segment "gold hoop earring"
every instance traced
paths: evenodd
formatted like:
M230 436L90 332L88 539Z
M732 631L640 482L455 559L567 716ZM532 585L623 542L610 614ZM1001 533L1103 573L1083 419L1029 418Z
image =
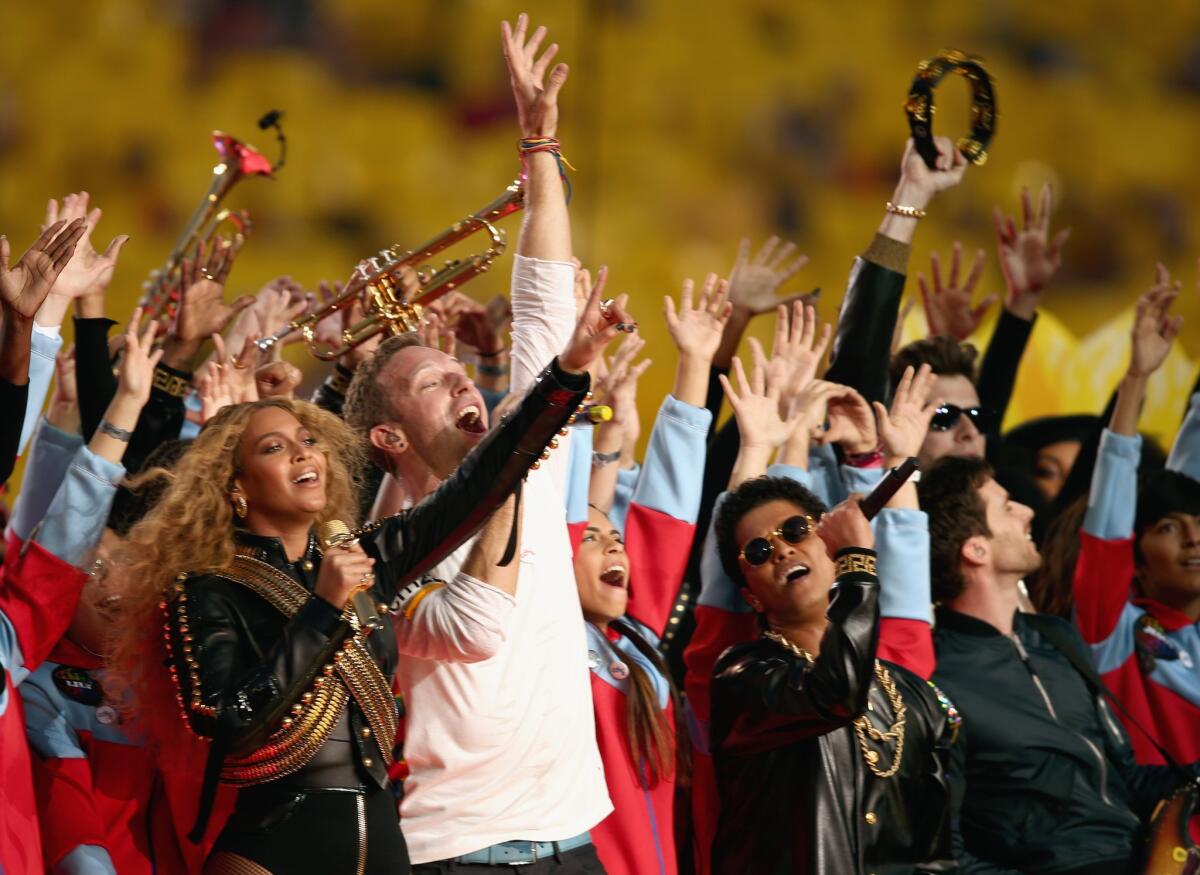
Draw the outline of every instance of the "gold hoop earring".
M234 492L230 495L234 508L234 512L239 519L245 519L248 513L248 504L243 495L239 492Z

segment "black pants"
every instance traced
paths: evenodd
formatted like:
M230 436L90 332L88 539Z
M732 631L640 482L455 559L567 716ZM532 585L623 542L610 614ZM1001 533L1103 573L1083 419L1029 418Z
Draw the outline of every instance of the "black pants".
M412 869L413 875L483 875L553 875L604 875L604 870L596 854L594 845L589 844L528 865L493 865L456 863L452 861L440 861L415 865Z
M250 860L274 875L353 875L357 872L361 843L360 812L365 818L366 868L367 875L406 875L410 872L407 848L400 829L394 798L389 789L356 790L279 788L268 785L242 789L231 818L217 839L204 871L225 872L239 871L220 864L222 852Z

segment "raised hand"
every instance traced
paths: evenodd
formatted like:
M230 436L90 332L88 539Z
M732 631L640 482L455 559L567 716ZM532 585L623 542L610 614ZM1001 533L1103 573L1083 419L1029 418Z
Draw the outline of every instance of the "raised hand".
M458 342L485 356L493 356L505 350L503 341L496 333L486 307L461 292L451 292L442 299L444 303L444 315Z
M737 385L737 390L723 373L718 378L734 411L740 434L742 448L765 448L774 450L789 439L802 419L800 410L785 419L780 413L780 403L783 387L772 380L768 373L765 357L755 352L751 379L747 380L744 367L739 359L733 359L732 369Z
M983 271L985 256L984 250L979 249L968 274L960 286L960 270L962 258L962 245L956 241L953 245L949 272L946 282L942 280L940 257L936 251L931 256L932 291L924 274L918 274L917 280L923 303L930 336L949 335L960 341L964 340L976 331L986 313L998 299L996 295L988 295L977 305L971 305L974 291Z
M89 193L85 191L65 196L61 205L54 198L48 201L43 230L60 221L72 222L77 219L84 220L85 230L78 242L73 256L62 272L52 293L66 302L85 296L103 293L110 282L122 247L128 239L128 235L119 235L110 242L103 254L96 252L90 237L103 213L99 208L88 209Z
M566 348L558 357L559 365L569 372L580 373L586 370L620 332L636 330L636 324L620 302L609 299L601 303L599 285L592 290L583 312L577 322L571 339Z
M968 165L967 161L951 140L945 137L934 137L934 144L939 154L933 169L929 168L916 149L911 138L907 141L901 164L901 179L900 186L909 196L902 205L924 207L935 194L955 186L961 181Z
M729 283L711 272L705 279L699 298L693 306L694 283L690 278L683 281L678 310L673 298L664 295L664 311L669 333L681 357L688 357L704 362L706 369L720 343L723 329L732 311L732 305L727 299Z
M871 408L863 397L851 387L841 386L840 391L830 395L826 409L826 426L818 441L823 444L839 444L847 454L858 455L871 452L878 447L878 434Z
M1042 291L1061 267L1063 246L1070 235L1070 228L1062 229L1050 240L1050 221L1053 208L1053 189L1047 184L1042 187L1037 212L1033 207L1031 193L1027 187L1021 188L1022 228L1018 230L1012 217L1005 217L998 205L994 209L994 217L1001 267L1007 286L1006 309L1023 319L1031 320L1041 299Z
M89 441L89 450L108 461L120 462L128 447L129 435L117 436L124 432L132 433L135 429L141 412L149 398L155 369L164 352L153 347L159 324L152 319L139 329L143 311L139 308L134 311L124 336L122 357L119 367L117 389L105 413L100 426Z
M517 108L520 127L524 138L546 138L555 136L558 118L557 96L568 75L568 65L559 62L546 76L547 67L558 51L557 43L550 44L539 58L537 53L547 33L546 27L539 26L528 38L529 17L523 13L518 16L515 28L506 21L501 22L502 45Z
M1130 361L1128 372L1131 377L1145 378L1157 371L1163 364L1177 335L1182 327L1183 317L1179 315L1173 317L1169 315L1170 308L1180 293L1180 282L1172 281L1166 268L1161 263L1156 265L1155 285L1139 298L1131 336L1132 340Z
M59 220L46 227L31 247L10 268L11 246L6 236L0 235L0 300L3 304L6 320L12 318L32 320L44 302L72 257L78 242L87 230L83 219L76 219L68 223Z
M182 370L191 370L194 358L206 338L222 332L241 311L253 305L255 300L252 296L242 296L231 304L226 304L223 298L225 281L232 266L232 246L228 241L220 240L210 247L203 241L197 247L195 258L183 258L181 265L181 291L174 322L164 344L164 363Z
M47 421L64 432L78 433L81 426L81 420L78 402L75 347L73 345L59 350L55 359L55 378L54 391L46 415Z
M254 378L258 396L262 398L280 397L290 399L294 397L294 393L302 381L303 375L299 368L285 361L274 361L260 367L255 371Z
M607 364L604 375L595 379L593 386L594 396L613 409L613 419L601 429L619 429L624 436L624 443L635 443L640 435L640 420L636 402L638 381L651 363L650 358L634 364L635 359L646 345L646 341L638 335L632 333L624 338Z
M792 303L789 316L789 308L781 303L777 309L777 319L771 355L768 365L769 374L784 387L784 401L793 398L814 378L829 345L832 330L830 324L824 324L817 340L818 318L814 307L797 300ZM761 345L752 337L750 343L761 350Z
M896 464L911 456L917 456L927 433L931 419L942 403L941 399L928 398L937 381L929 364L923 364L915 374L911 366L906 369L894 393L890 411L881 402L873 402L873 407L878 418L878 431L885 456L889 464Z
M779 305L785 305L806 298L808 293L798 293L782 300L777 297L778 290L808 263L808 256L801 254L791 258L796 251L795 243L787 242L780 246L779 237L771 236L751 258L750 251L751 241L747 238L741 239L734 266L729 276L729 298L734 308L752 316L768 312Z
M126 333L118 374L117 397L122 397L135 404L139 412L148 400L153 383L154 369L163 355L162 349L154 349L154 342L158 328L158 321L152 320L142 326L140 336L137 329L142 315L139 307L134 312Z

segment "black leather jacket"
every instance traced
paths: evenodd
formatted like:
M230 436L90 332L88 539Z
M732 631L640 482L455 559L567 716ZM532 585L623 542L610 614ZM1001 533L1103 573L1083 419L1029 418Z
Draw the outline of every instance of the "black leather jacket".
M340 612L319 597L311 596L290 620L248 588L214 573L190 577L184 584L184 612L179 612L181 596L167 606L174 664L190 725L197 734L213 739L213 749L237 755L255 751L274 732L352 632ZM552 362L518 408L476 447L449 479L415 507L383 521L359 537L365 551L376 559L373 599L381 605L390 605L401 587L441 561L469 538L519 483L581 403L588 388L588 376L567 374ZM304 769L281 780L308 787L353 787L388 783L383 746L390 750L393 739L374 739L360 707L352 699L330 737ZM307 556L289 563L278 540L237 532L239 546L313 590L321 561L313 538ZM367 637L367 647L388 679L397 663L395 636L389 621ZM191 707L190 672L196 672L200 707ZM186 664L182 645L189 644L193 665ZM187 617L186 633L178 629L180 616Z
M945 713L928 683L902 667L885 663L908 709L900 769L892 778L879 779L867 768L852 721L869 707L884 719L875 721L880 727L892 721L892 708L873 671L878 634L878 585L873 575L841 574L833 590L820 655L811 667L784 647L764 639L732 648L718 660L713 686L712 739L722 812L713 848L713 871L716 875L820 873L824 874L954 872L949 823L949 802L944 773L951 740ZM881 769L891 764L889 750L881 750Z

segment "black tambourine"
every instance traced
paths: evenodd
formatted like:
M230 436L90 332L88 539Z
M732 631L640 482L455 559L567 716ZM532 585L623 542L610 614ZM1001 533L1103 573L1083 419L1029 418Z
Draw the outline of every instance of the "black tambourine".
M978 59L956 50L944 50L937 55L921 62L912 83L905 107L915 147L930 168L934 168L938 154L933 139L932 119L935 111L934 90L949 71L960 74L967 80L971 90L971 135L959 139L956 145L965 158L976 165L983 165L987 159L987 147L995 133L996 107L991 78Z

